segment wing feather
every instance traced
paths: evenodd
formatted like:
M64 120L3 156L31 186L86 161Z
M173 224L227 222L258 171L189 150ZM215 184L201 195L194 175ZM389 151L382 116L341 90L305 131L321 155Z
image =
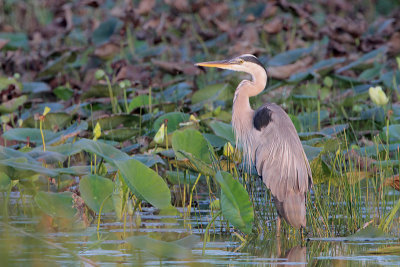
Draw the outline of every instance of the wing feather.
M309 164L304 152L302 145L295 128L288 115L277 104L268 104L260 108L268 108L271 112L271 121L259 131L255 128L254 130L258 136L255 141L255 150L256 168L259 175L263 177L263 181L273 194L280 202L287 198L288 193L292 192L297 194L302 193L306 193L312 184L312 176Z

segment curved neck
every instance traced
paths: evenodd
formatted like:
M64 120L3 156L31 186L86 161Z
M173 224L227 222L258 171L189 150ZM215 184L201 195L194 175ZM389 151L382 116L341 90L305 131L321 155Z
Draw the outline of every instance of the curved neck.
M250 97L255 96L262 92L264 89L266 85L267 81L267 75L266 70L260 67L252 70L252 73L248 73L252 75L252 81L250 82L252 86L249 86L243 89L239 87L236 89L239 90L246 91L249 98Z
M256 96L264 90L267 80L267 75L264 69L260 67L256 69L251 73L252 77L252 81L244 80L239 84L235 92L235 96L233 101L232 116L232 124L235 131L236 138L237 144L239 143L242 145L244 154L249 165L247 166L251 166L251 163L254 158L253 143L253 135L251 134L253 127L253 122L254 110L250 107L249 97Z

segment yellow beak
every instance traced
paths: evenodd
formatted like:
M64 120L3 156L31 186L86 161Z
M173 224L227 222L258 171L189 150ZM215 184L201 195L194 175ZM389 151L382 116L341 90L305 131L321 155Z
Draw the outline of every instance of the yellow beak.
M223 61L218 61L202 62L194 64L197 66L208 67L224 68L227 68L232 65L234 64L232 63L227 60L221 60Z

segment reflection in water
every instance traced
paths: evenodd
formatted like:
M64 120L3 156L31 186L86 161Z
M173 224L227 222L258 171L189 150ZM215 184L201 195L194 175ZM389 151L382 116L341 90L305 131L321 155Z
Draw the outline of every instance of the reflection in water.
M210 210L194 208L191 216L186 218L144 207L137 217L128 218L125 226L123 222L115 222L115 215L103 216L99 236L96 230L96 225L83 229L68 230L58 221L52 221L52 226L57 222L57 228L51 227L38 229L38 225L43 225L43 219L39 216L24 216L20 214L8 217L8 224L21 229L30 234L29 236L20 231L13 231L5 227L0 227L0 266L28 265L47 266L63 265L78 266L83 263L82 257L86 258L101 265L116 266L159 266L162 262L163 266L191 265L195 266L199 265L240 266L294 266L384 266L391 265L400 266L400 255L372 255L364 253L381 247L400 245L399 240L393 240L354 242L335 241L331 239L318 239L303 243L289 232L277 239L273 233L267 232L264 237L255 236L242 247L238 238L227 232L223 221L216 220L216 225L210 231L210 240L207 244L205 256L202 256L202 242L195 241L193 247L186 242L184 238L191 234L198 234L202 241L204 229L210 219ZM187 248L192 252L190 258L180 259L158 258L154 253L154 246L147 250L143 248L133 249L125 242L126 238L133 235L146 235L150 238L167 242L171 246L164 249L171 249L177 245ZM61 249L53 245L55 244L65 248ZM187 224L192 226L189 230ZM5 219L0 216L0 220Z
M293 263L304 263L296 266L306 266L307 262L306 255L307 257L307 248L305 247L300 246L296 246L286 251L284 258L286 258L288 263L291 263L288 265L284 264L283 266L286 266L293 265Z

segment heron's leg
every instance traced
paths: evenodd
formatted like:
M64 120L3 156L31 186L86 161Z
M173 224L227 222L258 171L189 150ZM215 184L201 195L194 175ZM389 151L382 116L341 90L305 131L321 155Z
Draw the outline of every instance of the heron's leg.
M276 225L276 236L279 237L280 237L281 225L281 216L278 214Z

